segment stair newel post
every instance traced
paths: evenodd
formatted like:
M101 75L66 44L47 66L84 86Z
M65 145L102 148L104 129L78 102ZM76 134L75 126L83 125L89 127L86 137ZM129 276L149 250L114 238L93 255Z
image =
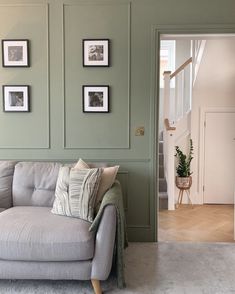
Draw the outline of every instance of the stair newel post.
M164 145L163 143L164 153L164 163L165 177L167 182L168 204L168 210L174 210L175 208L175 196L174 194L175 190L174 179L175 175L174 156L174 132L175 128L174 127L170 127L170 123L169 119L171 116L170 105L170 88L171 72L169 71L165 71L164 74L164 123L165 125L163 133Z
M168 130L167 133L167 137L168 151L166 155L167 157L167 168L168 172L167 179L167 185L168 203L168 210L175 210L175 160L174 155L175 151L174 147L175 145L174 130Z

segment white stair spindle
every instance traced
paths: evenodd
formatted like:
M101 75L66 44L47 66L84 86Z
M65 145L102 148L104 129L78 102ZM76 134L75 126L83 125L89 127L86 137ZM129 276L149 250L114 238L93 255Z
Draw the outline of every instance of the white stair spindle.
M177 122L178 118L178 110L179 104L178 89L178 76L179 75L175 76L175 122Z

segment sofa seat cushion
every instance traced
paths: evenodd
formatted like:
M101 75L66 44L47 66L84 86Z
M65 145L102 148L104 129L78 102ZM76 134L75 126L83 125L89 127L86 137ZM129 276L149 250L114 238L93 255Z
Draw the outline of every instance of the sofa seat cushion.
M92 259L94 252L94 234L89 232L90 223L80 219L57 215L52 214L49 207L42 207L21 206L8 209L0 213L0 259L9 260L38 261L78 261Z

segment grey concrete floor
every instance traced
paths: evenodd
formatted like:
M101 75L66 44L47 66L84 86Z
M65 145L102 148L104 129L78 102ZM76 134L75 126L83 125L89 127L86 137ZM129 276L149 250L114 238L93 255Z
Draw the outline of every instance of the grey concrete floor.
M127 287L122 290L116 288L116 280L111 276L108 281L102 282L104 293L122 294L155 294L159 293L168 294L216 294L235 293L235 245L231 243L172 243L162 242L164 243L131 243L125 253L126 265L125 270ZM14 294L18 293L27 294L89 294L93 293L92 288L89 281L0 281L0 294Z

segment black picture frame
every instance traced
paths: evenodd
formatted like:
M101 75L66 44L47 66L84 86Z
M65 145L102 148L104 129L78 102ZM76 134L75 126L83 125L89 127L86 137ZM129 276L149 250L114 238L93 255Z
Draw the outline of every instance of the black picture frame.
M82 102L83 108L83 112L86 113L109 113L110 111L110 107L109 98L110 100L109 93L110 87L107 85L83 85L82 90L83 104Z
M2 43L2 66L6 68L9 67L28 67L30 66L29 57L29 40L27 39L3 39L1 43Z
M30 87L29 85L4 85L2 86L3 98L3 111L6 112L30 112L30 97L29 93Z
M109 67L110 65L110 39L83 39L82 41L83 61L83 67Z

